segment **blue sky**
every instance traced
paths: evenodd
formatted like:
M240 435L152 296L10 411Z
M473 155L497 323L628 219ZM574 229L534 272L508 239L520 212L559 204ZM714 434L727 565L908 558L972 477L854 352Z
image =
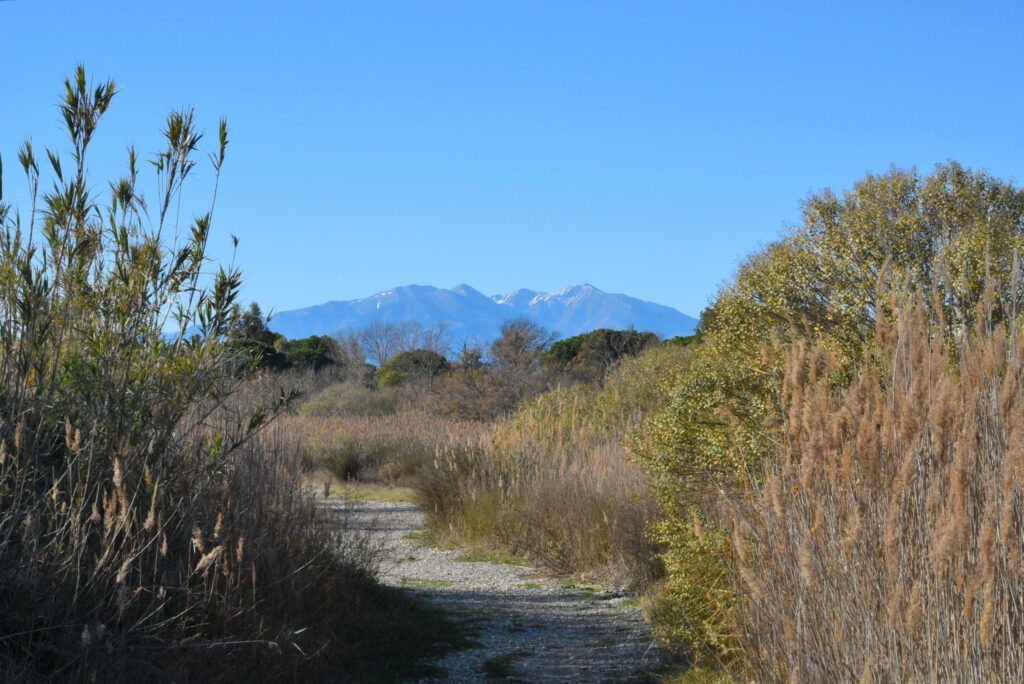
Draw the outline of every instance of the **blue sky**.
M1023 4L1019 3L855 3L617 2L80 2L13 0L0 3L0 136L6 200L25 201L15 168L16 147L29 135L36 146L64 148L55 107L61 80L80 60L96 78L115 77L121 90L94 143L94 185L119 171L129 142L144 154L158 149L157 130L170 108L194 104L212 142L219 116L228 118L231 141L220 190L211 254L222 261L231 255L229 233L239 236L238 260L246 274L245 298L279 310L363 296L409 282L449 287L464 281L489 294L521 287L547 291L586 282L698 314L743 256L799 219L800 199L821 187L846 188L866 172L916 164L923 172L950 158L1012 180L1024 176ZM187 191L185 205L199 211L208 193L208 172Z

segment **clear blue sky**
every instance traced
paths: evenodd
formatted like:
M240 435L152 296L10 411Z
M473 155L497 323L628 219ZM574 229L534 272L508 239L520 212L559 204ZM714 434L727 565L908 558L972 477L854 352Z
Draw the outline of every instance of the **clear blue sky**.
M23 184L14 167L17 145L29 135L37 146L63 147L55 106L61 80L79 60L97 77L113 76L122 89L95 142L94 181L116 171L129 141L146 154L157 149L156 131L170 108L193 103L211 139L219 116L228 118L231 140L214 226L213 256L229 258L231 232L241 239L237 257L246 275L245 298L279 310L356 297L410 282L448 287L464 281L489 294L522 287L548 291L583 282L667 304L696 316L744 255L798 219L800 202L813 189L847 187L866 172L914 164L924 171L949 158L1012 180L1024 177L1024 4L864 2L823 3L645 2L129 2L0 1L0 141L7 199L19 199ZM201 178L185 202L206 196Z

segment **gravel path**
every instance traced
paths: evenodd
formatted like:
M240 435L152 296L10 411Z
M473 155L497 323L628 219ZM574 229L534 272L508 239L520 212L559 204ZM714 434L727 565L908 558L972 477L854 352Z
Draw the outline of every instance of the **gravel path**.
M408 537L423 528L424 515L414 504L373 502L337 503L332 505L346 509L347 528L367 532L373 543L386 549L379 577L386 584L407 588L426 600L464 616L478 632L476 638L483 646L453 653L437 663L449 673L443 681L474 682L485 680L539 682L602 682L647 681L646 673L658 667L661 656L635 603L612 589L575 586L540 576L534 568L493 563L460 561L461 552L425 547Z

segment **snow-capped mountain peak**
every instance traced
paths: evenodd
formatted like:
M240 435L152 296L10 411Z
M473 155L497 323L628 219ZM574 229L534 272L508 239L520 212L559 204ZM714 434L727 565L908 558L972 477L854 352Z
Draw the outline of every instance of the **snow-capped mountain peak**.
M447 323L453 344L471 336L483 341L495 338L501 323L511 318L528 317L565 338L600 328L650 330L666 336L691 334L696 323L695 319L669 307L619 294L606 293L591 284L575 285L550 293L521 289L488 297L466 283L448 289L416 285L397 287L361 299L329 302L317 306L280 312L270 322L270 328L292 339L362 328L374 320L415 321L427 327L443 321Z
M522 288L500 295L494 295L490 298L501 306L520 307L524 302L527 304L539 294L532 290Z

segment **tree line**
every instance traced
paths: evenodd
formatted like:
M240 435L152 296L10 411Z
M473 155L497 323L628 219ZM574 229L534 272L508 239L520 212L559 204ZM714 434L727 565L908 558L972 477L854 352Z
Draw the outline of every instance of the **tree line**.
M645 331L600 329L564 339L528 318L513 318L501 324L497 338L486 342L466 338L453 353L447 321L428 327L414 321L374 321L360 329L290 340L268 328L269 319L255 301L244 311L236 306L235 323L227 336L228 360L236 372L301 370L326 371L336 380L357 383L402 394L408 400L432 398L441 412L456 416L483 419L506 413L525 401L556 385L600 381L619 359L635 355L662 342L657 334Z

